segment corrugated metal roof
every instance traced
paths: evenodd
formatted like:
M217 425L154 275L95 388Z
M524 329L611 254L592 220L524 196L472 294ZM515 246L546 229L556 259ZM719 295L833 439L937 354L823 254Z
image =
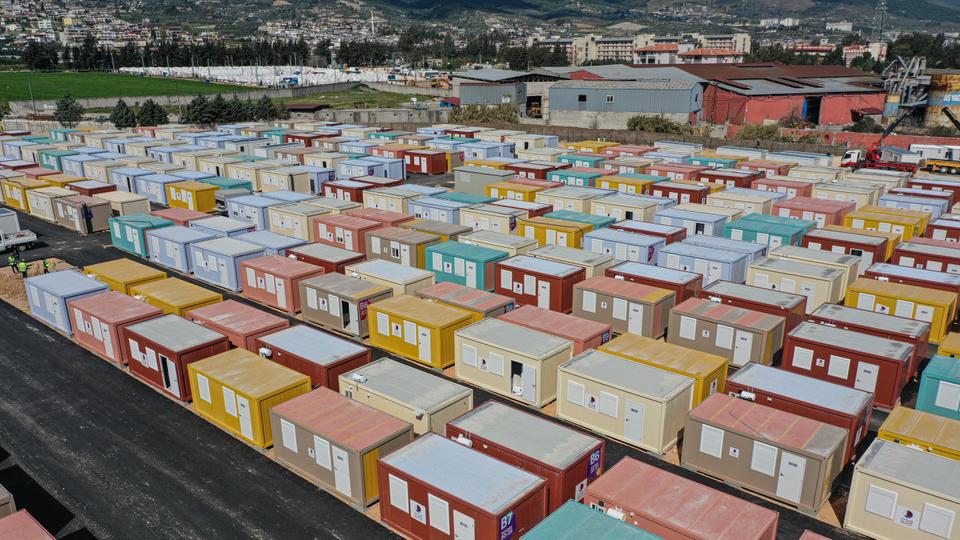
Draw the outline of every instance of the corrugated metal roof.
M319 259L336 263L356 258L362 254L341 248L325 244L315 243L310 243L305 245L296 246L293 250L304 255Z
M372 282L351 277L335 272L331 272L301 281L302 286L312 288L335 292L339 297L356 300L393 291L390 287Z
M740 384L749 389L758 389L778 395L791 397L807 403L813 403L850 414L858 414L872 398L870 393L784 370L750 362L730 376L729 380Z
M467 71L455 72L451 75L456 78L461 78L492 82L503 81L529 76L529 72L500 69L478 69Z
M281 200L273 199L260 195L248 195L228 199L227 205L231 204L261 208L283 204Z
M266 359L244 349L237 348L191 363L190 368L254 399L259 399L274 394L281 389L301 384L310 385L308 376Z
M86 276L75 270L70 269L29 277L25 282L39 289L61 297L90 293L99 290L107 290L107 285Z
M565 264L543 259L539 259L524 255L517 255L500 263L505 268L534 272L551 276L564 277L571 275L579 271L582 271L582 267Z
M688 91L700 84L696 82L674 81L625 81L603 80L565 80L554 83L550 89L574 89L591 90L596 89L605 90L609 89L630 90L645 90Z
M296 325L280 331L258 338L269 346L281 349L306 360L321 366L326 366L346 358L354 356L366 351L366 347L357 344L352 341L335 336L305 325Z
M596 253L582 249L549 244L530 251L529 255L536 257L551 259L585 265L598 265L613 260L613 256L608 254Z
M868 474L884 477L899 485L913 486L950 499L956 503L960 502L960 468L955 460L915 449L908 446L876 438L856 464L856 468Z
M736 263L747 258L745 253L713 248L704 246L680 243L672 243L661 248L660 253L663 254L694 257L699 258L730 263L731 264Z
M242 230L247 230L251 228L251 223L222 216L215 216L213 217L190 221L193 224L218 231L231 232Z
M404 283L411 283L432 277L433 273L425 270L396 263L382 259L376 259L369 261L361 262L350 266L347 271L348 275L352 275L351 271L360 274L370 274L393 282Z
M222 334L173 314L163 316L129 326L127 330L140 335L175 352L185 351L223 338Z
M468 387L453 382L436 375L388 358L382 358L367 365L341 375L346 379L352 380L362 387L387 397L411 408L429 412L437 410L449 402L472 394L472 390ZM364 377L362 382L357 380Z
M796 275L807 276L828 280L835 280L844 273L839 269L791 260L768 257L764 257L756 260L751 263L750 268L756 270L762 270Z
M438 253L486 262L494 261L507 258L508 254L502 251L477 245L466 244L455 241L447 241L427 247L427 253Z
M693 235L685 237L681 243L694 246L703 246L751 254L753 259L758 258L764 255L767 249L766 245L746 241L703 235Z
M457 335L538 359L549 356L565 348L572 348L572 341L497 319L488 318L457 331Z
M665 244L665 239L661 237L604 228L587 232L584 236L586 238L591 238L600 240L640 246L654 246L660 244Z
M674 208L665 208L655 212L655 217L667 217L673 219L679 219L690 220L708 223L719 223L727 220L727 217L719 214L714 214Z
M781 291L763 288L727 281L715 281L703 289L705 293L712 293L741 298L750 301L772 304L788 309L798 305L806 304L806 296Z
M843 322L849 322L880 330L905 334L918 338L930 331L931 323L853 308L840 305L824 303L810 315L817 316Z
M263 247L258 245L228 237L220 237L191 244L192 248L232 257L263 252Z
M458 241L467 243L470 241L474 241L491 244L501 245L516 248L537 244L537 240L515 235L484 230L461 235Z
M686 283L694 279L700 280L703 277L699 274L636 262L628 261L612 267L611 270L615 270L627 274L649 277L657 280L675 283Z
M291 237L270 231L253 231L235 237L239 240L248 242L273 249L280 250L295 246L300 246L306 242L302 239Z
M868 268L868 271L886 275L896 275L909 277L946 283L956 286L960 286L960 275L943 272L896 265L888 263L875 263Z
M639 395L658 400L667 400L694 383L692 378L643 364L629 359L593 349L584 352L560 366L560 370L567 372Z
M847 350L857 350L903 362L909 362L913 352L913 346L909 344L875 336L808 322L804 322L795 327L789 334L792 337Z
M542 485L545 481L537 476L485 455L438 435L430 433L381 459L382 462L428 485L450 494L493 515L498 515Z

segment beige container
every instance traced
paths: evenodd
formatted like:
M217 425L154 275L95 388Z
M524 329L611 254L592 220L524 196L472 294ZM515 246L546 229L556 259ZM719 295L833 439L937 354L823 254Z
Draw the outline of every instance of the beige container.
M596 350L588 350L559 367L558 383L557 416L578 425L628 444L661 454L665 453L677 444L692 403L694 381L690 378Z
M26 190L27 199L29 204L30 214L39 218L52 222L56 222L56 217L54 201L58 198L76 196L77 192L58 187L43 187L35 189Z
M307 194L312 193L309 172L301 167L294 166L292 167L281 167L260 171L260 190L264 192L280 191L284 190Z
M470 227L477 231L490 231L511 234L516 228L517 220L525 217L527 213L522 210L488 204L482 204L474 206L461 208L459 213L461 225Z
M305 320L336 331L360 338L369 337L368 306L373 303L393 296L393 291L390 287L336 273L327 273L300 282L300 293L301 316Z
M539 243L534 239L508 234L489 231L476 231L471 233L463 234L458 237L458 241L462 243L484 247L505 252L512 257L513 256L528 254L532 250L538 247Z
M743 218L744 210L742 209L717 206L706 204L683 203L670 207L673 209L717 215L727 217L727 223Z
M788 245L782 245L768 252L768 256L771 257L802 262L840 270L843 274L844 292L847 286L858 277L862 257L852 255L838 254L833 252Z
M351 210L358 209L362 207L360 203L328 197L317 197L304 202L304 204L308 204L325 209L332 215L339 215L347 212Z
M888 441L876 439L865 452L855 466L844 518L844 528L881 540L918 540L955 539L960 537L960 524L956 523L956 518L960 513L960 484L957 480L957 461Z
M604 190L571 186L558 187L538 192L535 197L535 202L552 205L555 211L560 210L569 210L586 213L592 213L591 208L592 202L598 198L613 193L608 190Z
M262 183L261 176L263 171L277 168L277 165L266 164L258 162L252 162L241 161L227 164L227 177L250 181L254 191L262 191Z
M315 240L313 233L312 220L315 216L326 215L328 211L317 206L303 203L294 203L285 205L268 207L269 230L276 233L301 239L309 242Z
M799 166L790 169L788 176L792 178L802 178L814 180L821 182L832 182L842 179L845 169L837 167L825 167L803 166Z
M837 269L790 260L765 257L751 263L747 270L746 284L758 287L803 295L807 297L805 312L809 314L825 303L837 303L844 297L846 284L843 271Z
M412 295L422 288L435 284L435 276L432 272L380 259L374 259L345 267L345 274L348 276L380 284L392 288L394 296L405 294Z
M112 184L110 172L115 169L120 168L127 167L127 164L117 160L109 161L92 161L84 163L84 172L86 177L92 180L97 180L101 182Z
M599 275L574 284L572 315L610 325L613 332L617 334L629 333L657 339L665 335L669 314L675 303L675 294L671 291L615 278Z
M690 298L674 307L670 313L666 342L726 358L732 368L741 368L749 362L770 365L776 352L782 348L785 330L785 317L722 304L699 298Z
M124 146L124 152L128 155L146 157L148 149L159 146L176 146L176 144L171 145L168 141L162 141L155 140L151 141L128 142Z
M708 194L706 201L707 206L728 208L741 210L744 216L754 213L770 214L772 209L773 199L769 197L758 195L730 192L724 190Z
M17 511L16 505L13 496L0 484L0 519L10 515Z
M882 191L879 186L871 186L863 184L854 184L846 182L839 182L828 184L820 184L813 187L812 194L813 198L847 202L854 202L856 206L855 209L859 209L864 206L876 204L878 198Z
M877 185L882 185L884 194L894 187L903 187L910 177L910 173L904 173L894 174L890 171L882 173L876 172L864 172L862 170L855 172L847 172L844 176L844 181L855 183L865 183Z
M337 152L318 152L304 155L304 165L307 165L337 170L339 163L348 159L350 157L346 154Z
M150 214L151 208L149 200L145 197L131 193L118 191L110 191L94 195L95 198L108 201L110 203L113 216L122 216L140 213Z
M158 174L168 174L185 169L184 167L177 164L161 162L153 162L151 163L146 163L139 166L141 168L152 171Z
M617 193L593 199L590 213L601 216L612 217L617 220L634 220L652 222L655 213L658 209L657 203L647 199L640 199L634 196Z
M417 199L423 197L423 194L396 186L394 187L382 187L363 190L363 207L379 209L405 214L409 214L409 202Z
M606 270L614 265L614 256L609 254L596 253L582 249L555 245L547 245L529 251L527 254L534 257L581 267L585 268L585 278L589 278L604 275Z
M220 156L220 152L213 149L207 150L188 150L172 152L170 156L170 163L180 166L187 170L197 170L199 165L197 161L201 158L206 157Z
M243 161L238 154L231 156L206 156L197 158L197 170L206 173L226 177L227 175L227 168L229 164L235 163Z
M572 358L573 342L569 340L496 319L486 319L456 331L454 345L456 374L459 379L487 390L536 407L541 407L556 400L558 367Z
M446 423L472 410L473 406L473 391L469 388L428 372L388 358L383 358L339 376L339 386L341 394L411 424L417 436L432 432L442 436L446 435Z

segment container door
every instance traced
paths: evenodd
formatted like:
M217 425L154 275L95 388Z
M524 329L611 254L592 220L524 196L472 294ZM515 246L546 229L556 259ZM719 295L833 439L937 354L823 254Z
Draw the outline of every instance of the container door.
M466 279L466 285L471 288L477 288L476 263L468 261L465 263Z
M344 242L344 246L349 250L354 250L355 248L353 242L353 235L352 231L344 230L344 236L343 234Z
M174 364L168 357L159 354L161 371L163 381L163 385L166 390L178 398L181 396L176 364Z
M550 283L547 281L538 281L538 307L549 309L551 304L550 297Z
M537 403L536 388L537 368L531 366L526 364L523 364L521 375L522 395L522 400L532 403Z
M567 233L557 232L556 235L556 244L562 246L568 246L568 238Z
M777 496L795 503L799 502L801 497L806 462L806 458L794 455L786 452L782 452L776 494Z
M628 327L627 332L633 334L642 335L643 315L642 305L635 303L629 303L628 320Z
M743 366L752 359L750 358L752 349L754 336L752 333L738 330L736 332L736 337L734 346L733 365L738 366Z
M475 540L475 523L473 518L454 510L453 513L454 527L454 540Z
M644 405L628 399L625 404L624 433L624 437L630 441L639 444L643 442L644 422L645 409Z
M410 266L410 250L409 246L405 244L401 246L400 252L401 264L406 266Z
M418 325L418 355L421 361L428 363L432 363L432 357L431 336L430 329Z
M277 279L275 282L276 294L277 301L280 308L285 309L287 308L287 300L285 292L285 280L281 279Z
M856 378L854 387L859 390L873 393L875 392L879 370L879 366L877 365L864 362L859 362L858 365Z
M346 301L341 301L341 317L343 321L343 328L354 334L359 334L359 321L357 305Z
M349 462L349 456L345 451L335 446L332 446L333 466L335 481L335 488L341 493L348 497L352 496Z
M251 440L253 439L252 420L249 401L247 398L238 395L236 396L238 416L240 426L241 434L245 437Z

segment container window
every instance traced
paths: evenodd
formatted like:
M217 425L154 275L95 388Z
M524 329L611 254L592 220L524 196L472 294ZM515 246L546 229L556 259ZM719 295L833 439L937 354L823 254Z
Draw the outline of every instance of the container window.
M585 386L578 382L572 380L567 382L567 401L578 406L584 406L585 394Z
M578 97L578 102L583 103L585 103L587 100L587 96L583 94L579 94Z
M878 486L870 485L865 504L865 511L890 519L893 518L898 496L896 492Z
M605 98L606 103L614 103L615 100L614 95L606 95Z
M295 425L286 420L282 419L280 420L281 428L281 437L283 446L297 454L298 450L296 431Z
M923 510L919 523L919 529L942 538L950 538L955 515L953 511L928 503L924 503Z
M389 495L391 507L392 506L401 510L405 513L409 511L408 488L407 482L388 473Z
M724 431L709 425L703 424L701 427L701 432L699 449L701 453L709 455L722 460L724 440Z
M428 493L428 513L430 526L437 529L445 534L449 534L449 502Z

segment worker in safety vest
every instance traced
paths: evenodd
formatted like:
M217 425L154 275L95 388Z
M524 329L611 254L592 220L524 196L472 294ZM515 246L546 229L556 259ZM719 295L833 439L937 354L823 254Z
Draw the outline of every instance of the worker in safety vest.
M29 266L25 261L21 260L18 264L18 268L21 274L21 277L25 279L27 276Z
M8 264L13 274L17 274L18 270L17 265L17 259L12 255L8 255Z
M44 258L41 262L42 263L43 273L45 274L49 273L49 265L48 261Z

